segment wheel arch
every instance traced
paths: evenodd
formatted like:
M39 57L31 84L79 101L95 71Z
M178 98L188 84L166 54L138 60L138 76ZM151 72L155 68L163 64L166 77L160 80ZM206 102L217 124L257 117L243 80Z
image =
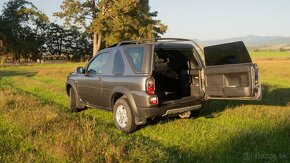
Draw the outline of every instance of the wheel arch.
M127 100L132 110L137 117L139 114L134 98L132 94L129 89L128 89L124 87L118 86L119 87L115 87L112 91L110 97L110 107L112 112L113 110L113 108L115 103L118 99L123 97L127 98Z
M135 120L135 124L137 125L141 125L146 123L147 119L142 118L138 118L140 117L140 114L136 105L136 103L132 94L129 89L128 89L124 87L118 86L113 89L110 95L110 106L112 112L113 110L113 108L116 101L121 98L124 97L126 98L129 105L133 114L134 114Z
M69 97L70 95L70 90L72 87L72 85L68 83L66 85L66 93Z
M80 97L77 91L75 83L72 81L68 81L66 84L65 89L66 87L66 93L69 97L70 95L70 89L74 89L76 98L79 99L76 101L77 107L79 107L80 109L81 105Z
M112 96L111 98L110 107L113 108L117 100L121 98L126 98L126 97L123 93L117 92L115 92Z

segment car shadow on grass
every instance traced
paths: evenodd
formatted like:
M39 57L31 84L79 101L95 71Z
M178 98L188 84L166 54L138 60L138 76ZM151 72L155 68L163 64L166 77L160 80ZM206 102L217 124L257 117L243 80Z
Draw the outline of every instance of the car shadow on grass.
M165 159L170 162L242 162L246 161L255 162L282 162L290 159L289 142L290 132L290 124L289 122L282 125L277 124L268 126L252 125L242 127L238 132L229 132L225 127L225 131L221 136L219 141L210 143L211 138L216 137L211 135L217 134L208 127L205 137L209 138L209 142L205 141L204 144L204 148L198 149L192 146L186 147L182 146L178 146L179 142L174 142L180 136L180 133L175 134L174 131L169 130L166 132L173 132L169 139L172 139L172 145L164 145L162 137L163 137L163 133L157 132L161 135L150 137L152 133L147 136L142 134L143 139L156 144L156 146L162 146L168 155ZM155 123L167 123L178 118L171 117L171 118L164 119L159 121L155 120ZM199 140L189 137L183 140L195 143L193 142L199 143ZM223 126L219 129L223 130ZM154 137L158 137L155 141ZM194 132L192 130L187 132ZM199 135L201 134L197 133L195 134Z
M211 148L209 147L199 151L197 153L191 152L191 147L186 150L182 150L177 146L166 147L168 151L172 152L173 156L175 152L179 152L175 159L182 162L207 162L211 161L232 162L241 162L245 161L256 162L282 162L290 159L289 142L290 132L290 123L285 121L287 123L281 123L284 125L275 124L267 126L251 125L244 127L238 133L225 132L225 134L233 134L231 135L227 135L229 138L220 142ZM234 109L240 106L247 105L258 105L262 106L260 109L263 109L263 106L271 106L290 108L289 104L290 100L290 88L282 88L275 86L265 85L263 89L263 98L259 101L238 101L212 100L197 117L215 118L215 113L220 113L230 108ZM170 117L172 118L158 119L148 124L151 125L166 123L178 119L178 117ZM208 130L208 136L209 138L212 130ZM222 139L224 136L220 135Z
M205 106L203 110L201 115L207 117L212 118L212 114L215 113L223 112L225 109L230 108L235 108L244 105L252 105L269 106L286 107L290 106L290 88L282 88L275 86L267 85L263 85L262 94L262 99L258 101L252 100L248 100L244 101L240 100L211 100L207 106Z
M182 147L175 145L167 146L163 145L162 140L156 141L149 137L142 138L151 142L156 143L156 146L162 146L168 155L167 154L166 160L170 162L242 162L246 161L255 162L288 162L290 158L289 143L289 139L290 123L274 128L261 129L259 126L248 126L248 128L234 134L227 135L228 139L224 140L208 145L204 142L206 147L201 149L195 149L199 147ZM205 137L210 137L211 131L207 131L209 135ZM172 140L173 142L176 136L172 135ZM190 141L191 137L188 137L188 141ZM225 137L221 135L221 139Z

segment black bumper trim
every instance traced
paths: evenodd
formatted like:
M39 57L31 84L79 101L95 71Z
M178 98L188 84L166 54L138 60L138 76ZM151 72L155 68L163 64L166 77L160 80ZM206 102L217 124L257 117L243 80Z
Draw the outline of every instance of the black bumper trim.
M199 100L199 101L190 102L178 104L172 104L161 106L152 107L144 108L137 108L139 114L138 118L142 119L159 116L165 116L171 114L182 112L183 110L188 111L192 110L196 110L200 109L205 101L203 101Z

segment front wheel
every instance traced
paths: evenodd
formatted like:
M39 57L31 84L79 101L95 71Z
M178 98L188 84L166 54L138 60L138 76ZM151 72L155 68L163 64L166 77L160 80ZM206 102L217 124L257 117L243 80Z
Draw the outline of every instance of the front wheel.
M73 88L71 88L70 91L70 108L72 112L77 112L78 110L77 106L76 105L76 97L75 92Z
M77 112L87 109L87 108L86 106L82 107L78 107L77 104L76 92L75 91L73 88L70 88L70 108L72 112Z
M114 106L114 107L113 111L114 115L115 126L119 129L128 134L133 132L136 131L137 127L134 120L134 115L132 111L131 110L130 106L125 98L121 98L117 100Z

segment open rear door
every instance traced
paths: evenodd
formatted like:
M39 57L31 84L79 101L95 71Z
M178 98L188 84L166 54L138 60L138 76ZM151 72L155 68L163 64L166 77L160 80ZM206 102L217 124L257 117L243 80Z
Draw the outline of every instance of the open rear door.
M204 48L205 62L206 66L204 69L204 86L206 97L209 99L226 99L257 100L261 98L261 86L259 82L259 76L257 64L253 64L249 54L243 42L233 42L235 43L230 43L212 46L206 47Z

